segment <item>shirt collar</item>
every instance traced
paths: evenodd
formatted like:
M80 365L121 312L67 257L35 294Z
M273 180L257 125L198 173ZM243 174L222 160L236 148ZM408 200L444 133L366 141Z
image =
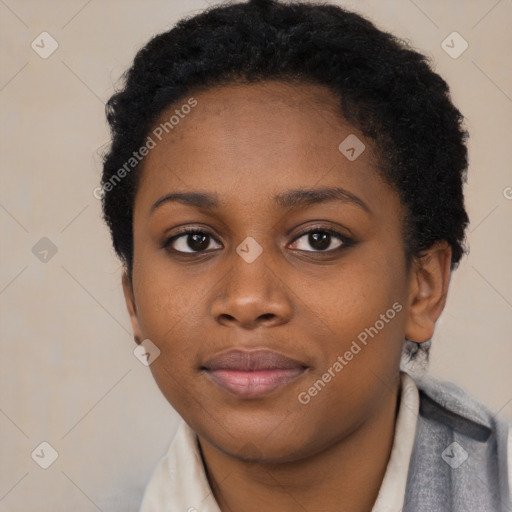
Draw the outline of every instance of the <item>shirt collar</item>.
M400 404L395 427L395 432L392 449L384 477L375 503L371 512L399 512L403 509L409 465L415 438L417 419L419 412L419 395L417 387L413 379L406 372L401 372Z

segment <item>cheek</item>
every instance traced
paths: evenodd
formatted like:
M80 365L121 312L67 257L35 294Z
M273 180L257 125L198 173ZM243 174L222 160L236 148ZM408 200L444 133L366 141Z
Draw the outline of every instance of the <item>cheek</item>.
M170 331L180 318L183 318L199 299L204 287L197 279L187 279L187 271L176 264L172 264L164 249L153 246L157 244L146 235L141 234L136 241L135 246L134 283L134 290L137 303L137 314L147 332L161 334Z
M402 348L405 325L405 297L406 299L404 272L400 258L388 257L381 253L365 253L359 258L354 258L349 265L338 267L329 284L315 287L309 285L304 294L305 311L309 310L328 327L329 334L317 348L317 352L322 354L317 370L312 377L317 378L333 367L340 355L343 359L343 371L336 372L336 384L331 389L348 387L357 394L370 392L361 388L369 384L368 379L370 375L380 375L386 381L396 373Z
M369 258L362 254L360 258L353 258L348 264L339 266L332 271L330 280L317 281L320 285L315 286L305 283L302 291L303 299L321 318L325 318L335 332L345 332L353 335L357 331L371 325L397 301L401 303L404 297L404 282L400 262L387 261L381 257Z
M191 378L195 373L199 360L198 345L204 337L199 309L204 306L205 284L186 282L168 272L159 273L156 267L148 265L149 269L140 275L139 284L136 290L138 305L137 311L139 323L144 337L150 339L160 350L159 357L149 366L154 379L162 393L179 414L187 415L197 407L191 387Z
M137 315L141 329L145 337L151 339L162 351L175 353L188 345L187 341L195 337L191 328L197 321L198 309L202 305L208 285L195 279L192 283L159 266L148 263L134 278L134 289L137 306Z

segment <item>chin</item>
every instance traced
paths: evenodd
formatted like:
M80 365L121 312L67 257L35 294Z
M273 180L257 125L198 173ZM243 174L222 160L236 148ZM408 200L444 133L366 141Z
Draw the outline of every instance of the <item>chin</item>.
M249 462L260 463L283 463L296 461L320 449L319 440L318 430L311 424L303 424L290 414L283 418L283 414L264 417L257 415L231 417L229 424L214 424L210 421L205 425L196 425L189 424L195 432L218 450L231 457Z

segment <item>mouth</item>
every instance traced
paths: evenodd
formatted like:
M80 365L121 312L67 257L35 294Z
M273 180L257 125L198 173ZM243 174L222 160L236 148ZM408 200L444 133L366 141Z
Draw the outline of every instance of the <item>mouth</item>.
M308 366L303 363L270 350L256 350L252 351L240 350L232 350L220 354L207 361L201 368L212 381L217 385L240 398L261 398L273 392L290 384L307 371Z

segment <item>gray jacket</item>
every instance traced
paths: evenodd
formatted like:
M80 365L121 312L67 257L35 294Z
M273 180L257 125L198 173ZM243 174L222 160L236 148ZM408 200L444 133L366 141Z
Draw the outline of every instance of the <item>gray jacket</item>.
M496 416L461 388L450 382L444 382L428 377L414 379L420 393L420 408L414 446L410 463L403 512L512 512L508 480L507 449L508 423Z

